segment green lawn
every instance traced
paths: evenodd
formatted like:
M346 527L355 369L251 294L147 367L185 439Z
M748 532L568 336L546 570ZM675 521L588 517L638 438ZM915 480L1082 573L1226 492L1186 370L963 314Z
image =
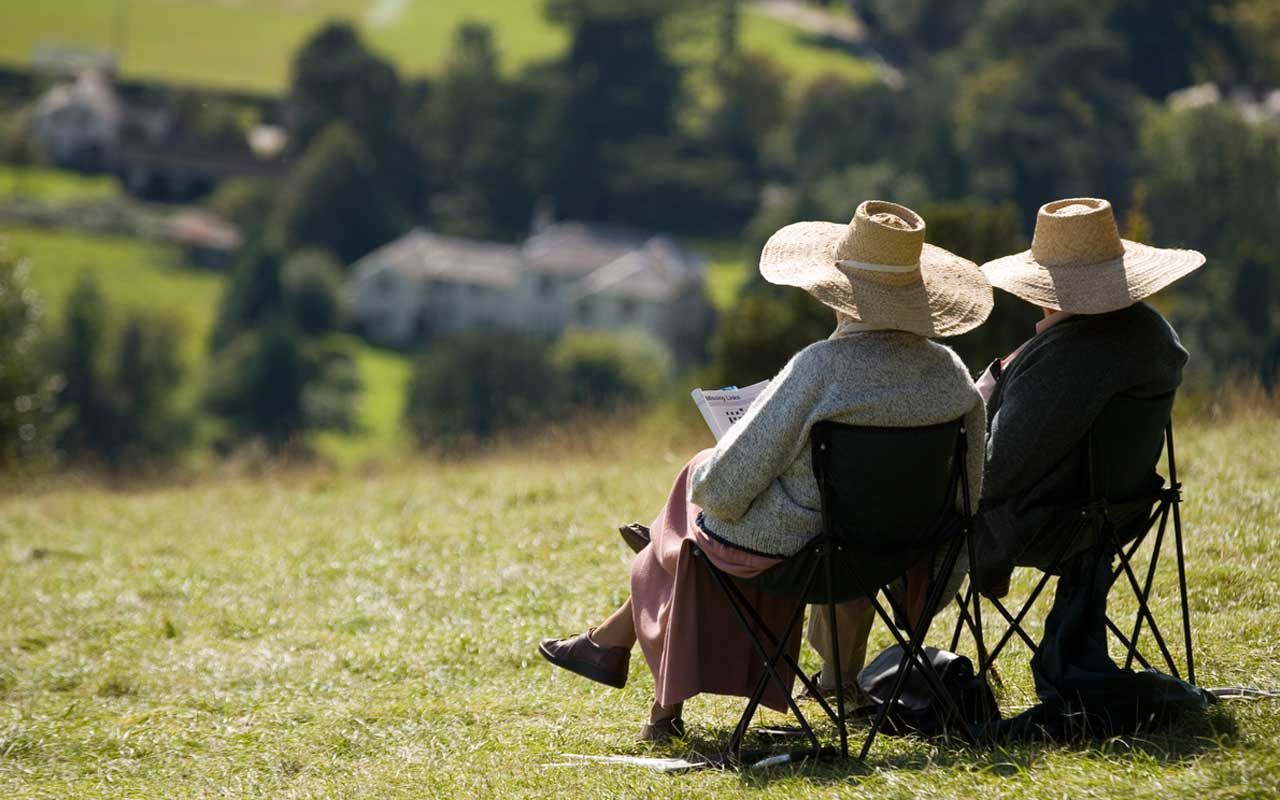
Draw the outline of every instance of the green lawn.
M541 16L542 0L40 0L0 0L0 62L27 63L40 44L59 44L105 51L118 48L123 51L122 68L126 75L205 85L277 91L285 85L291 56L307 35L330 18L346 18L361 24L371 43L391 57L407 74L431 73L440 67L457 24L469 19L494 25L506 68L514 70L532 61L555 55L565 45L565 35ZM809 44L800 31L750 10L744 17L742 37L745 48L769 53L804 81L829 70L864 79L871 71L861 59Z
M1085 746L1025 746L990 751L909 740L884 740L865 765L785 767L749 775L714 772L667 776L622 767L555 767L565 753L680 754L722 746L741 705L730 698L696 699L686 708L689 741L654 749L631 742L651 698L652 680L641 658L634 659L628 689L612 691L549 667L533 650L539 637L582 630L625 597L628 556L612 526L653 514L683 456L702 443L701 437L675 446L618 434L600 449L560 444L471 461L405 465L369 474L291 473L125 492L62 484L0 500L0 798L152 798L239 797L294 798L704 797L709 798L968 797L1262 798L1280 794L1280 722L1274 701L1223 703L1203 723ZM1280 427L1272 417L1209 427L1183 423L1180 440L1194 618L1202 683L1278 687L1277 634L1280 622L1280 555L1272 543L1280 518ZM1015 649L1003 662L1007 711L1027 702L1025 655ZM1176 592L1168 571L1156 587L1156 612L1171 620Z
M54 204L86 200L107 199L119 196L121 192L119 180L113 176L87 176L63 170L38 167L20 167L0 164L0 200L32 200Z
M196 401L207 362L206 338L214 320L224 278L220 273L188 268L182 262L178 249L166 245L119 237L102 237L32 228L10 228L0 232L14 252L30 257L30 280L45 304L50 324L57 325L66 298L82 275L92 275L117 317L127 309L174 317L182 327L182 351L189 369L182 395L188 405ZM399 434L402 404L409 371L406 358L370 347L352 337L347 342L356 357L364 385L357 414L359 430L353 434L323 434L314 441L321 452L344 463L356 463L373 456L396 455L402 448Z

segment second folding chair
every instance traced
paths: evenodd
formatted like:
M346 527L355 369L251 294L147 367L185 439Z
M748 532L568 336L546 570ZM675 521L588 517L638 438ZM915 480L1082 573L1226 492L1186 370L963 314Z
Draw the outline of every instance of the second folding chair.
M1135 661L1148 670L1153 665L1140 649L1141 634L1148 630L1172 676L1183 676L1150 607L1152 587L1171 520L1174 539L1187 681L1196 683L1180 510L1181 485L1178 481L1171 416L1174 392L1149 399L1120 395L1109 401L1081 446L1088 478L1077 502L1062 505L1060 519L1072 521L1063 525L1059 553L1015 614L1000 599L979 597L970 583L966 592L955 598L960 610L949 649L956 650L964 627L972 633L979 651L979 676L986 674L1015 635L1035 654L1038 646L1022 625L1048 582L1066 559L1096 544L1112 547L1117 558L1114 577L1124 576L1139 605L1130 630L1124 630L1108 615L1106 626L1126 652L1125 669ZM980 606L988 602L1008 625L1002 635L988 652L984 646ZM1132 561L1152 530L1156 531L1145 576L1140 582ZM1156 472L1163 449L1167 458L1168 484Z

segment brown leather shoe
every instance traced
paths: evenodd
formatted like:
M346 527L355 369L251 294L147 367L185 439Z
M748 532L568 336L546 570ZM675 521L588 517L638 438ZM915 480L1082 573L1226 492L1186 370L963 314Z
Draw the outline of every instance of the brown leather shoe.
M618 529L623 540L632 551L638 554L651 543L650 532L648 527L639 523L631 523Z
M685 734L685 726L683 720L679 717L674 717L646 724L642 727L637 742L646 742L661 743L677 738L683 738Z
M589 639L589 632L564 639L547 639L542 641L538 648L541 655L555 665L594 681L616 688L623 688L627 683L630 655L630 650L622 647L600 647Z

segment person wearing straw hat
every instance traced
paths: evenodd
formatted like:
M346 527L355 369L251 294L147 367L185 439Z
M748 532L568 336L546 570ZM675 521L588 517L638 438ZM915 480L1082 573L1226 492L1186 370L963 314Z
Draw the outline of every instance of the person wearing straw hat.
M978 518L979 565L974 565L974 579L981 590L1000 597L1005 591L1014 565L1047 568L1056 556L1059 527L1053 499L1073 496L1084 479L1083 462L1067 457L1076 449L1107 402L1117 394L1154 397L1177 389L1188 355L1168 321L1142 300L1204 265L1204 255L1192 250L1161 249L1121 239L1110 203L1098 198L1074 198L1052 201L1039 209L1031 249L983 264L983 270L993 285L1041 308L1044 314L1033 337L1006 358L996 360L977 382L987 401L989 428L984 483Z
M573 637L543 640L538 650L550 663L615 688L626 685L631 649L638 642L655 679L656 698L640 737L653 740L683 734L682 702L702 692L749 697L763 670L725 601L690 555L694 544L721 569L738 577L752 577L802 549L821 529L820 499L811 468L809 433L815 422L830 420L862 425L907 426L934 424L965 416L970 441L968 470L974 487L981 479L985 416L982 401L965 366L951 350L928 339L962 333L984 322L992 306L992 290L977 265L924 242L925 223L913 210L892 203L871 200L860 205L850 223L802 222L782 228L766 243L759 266L763 277L772 283L802 288L835 312L837 326L830 338L813 343L794 356L713 449L698 453L680 472L646 539L632 531L638 553L631 566L631 596L601 624ZM789 611L789 602L751 591L749 598L769 626L780 629ZM785 711L789 691L772 684L762 703ZM787 645L795 655L799 649L799 631Z

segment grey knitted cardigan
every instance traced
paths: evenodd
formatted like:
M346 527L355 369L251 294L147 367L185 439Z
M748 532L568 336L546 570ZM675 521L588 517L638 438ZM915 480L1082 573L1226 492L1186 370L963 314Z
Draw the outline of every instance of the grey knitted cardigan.
M821 529L820 498L812 469L809 436L812 425L825 420L872 426L923 426L965 417L968 446L967 468L973 497L979 497L985 432L985 408L966 367L949 348L908 332L885 330L850 332L839 328L832 338L812 344L794 356L750 407L745 416L718 443L711 457L692 471L690 499L702 508L701 524L706 532L718 540L761 555L784 557L798 553Z
M1046 568L1061 550L1058 518L1063 502L1087 496L1087 476L1081 443L1106 403L1118 393L1150 398L1178 388L1188 355L1169 323L1150 306L1140 303L1102 315L1075 315L1032 337L999 376L988 409L990 419L982 500L976 522L977 563L973 573L980 588L997 586L1007 580L1015 565ZM1079 513L1068 509L1073 521Z

